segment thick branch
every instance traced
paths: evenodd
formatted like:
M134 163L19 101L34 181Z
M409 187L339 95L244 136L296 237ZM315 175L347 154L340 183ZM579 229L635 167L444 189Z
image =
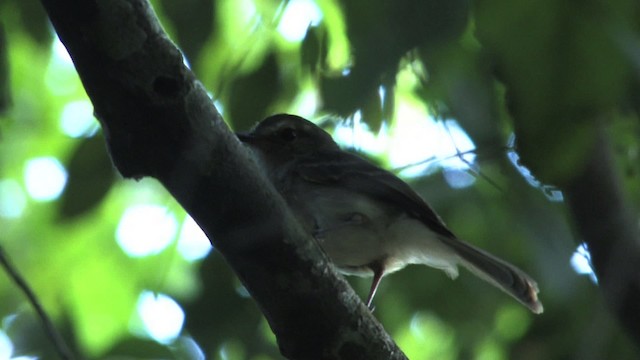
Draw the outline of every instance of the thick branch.
M181 55L163 32L146 0L42 0L58 35L69 51L103 128L114 164L125 177L153 176L160 180L197 222L228 261L258 303L277 337L283 355L297 359L401 359L405 357L347 285L328 264L326 258L307 234L302 233L283 201L268 182L259 173L247 153L224 124L203 87L183 64Z
M607 301L636 343L640 343L640 270L640 237L637 220L626 199L604 130L599 128L598 135L585 167L564 190L578 229L591 254L592 263Z

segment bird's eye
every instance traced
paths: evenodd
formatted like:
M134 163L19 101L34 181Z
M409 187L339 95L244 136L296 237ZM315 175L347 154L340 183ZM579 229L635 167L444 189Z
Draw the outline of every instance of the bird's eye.
M280 134L281 139L287 142L291 142L297 138L297 133L295 129L291 128L285 128L281 130L279 136Z

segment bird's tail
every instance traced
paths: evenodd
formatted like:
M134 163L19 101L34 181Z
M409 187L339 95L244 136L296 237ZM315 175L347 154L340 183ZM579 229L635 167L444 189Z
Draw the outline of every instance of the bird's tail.
M537 296L539 290L536 282L527 274L513 265L469 244L454 238L443 239L448 245L454 249L461 259L461 264L479 277L496 286L519 301L530 309L533 313L538 314L543 313L543 307Z

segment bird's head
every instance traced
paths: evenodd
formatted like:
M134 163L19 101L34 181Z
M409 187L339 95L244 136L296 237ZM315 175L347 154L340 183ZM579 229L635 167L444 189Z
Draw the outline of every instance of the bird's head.
M284 161L292 158L311 154L318 151L327 150L338 150L339 148L328 133L313 123L299 116L286 114L278 114L269 117L259 123L249 132L236 134L241 141L271 160L277 160Z

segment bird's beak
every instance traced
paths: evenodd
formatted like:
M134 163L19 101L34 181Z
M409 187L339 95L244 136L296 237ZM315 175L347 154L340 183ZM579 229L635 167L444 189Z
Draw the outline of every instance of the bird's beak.
M238 132L236 133L235 133L238 139L244 144L250 147L254 147L261 148L267 145L266 139L263 137L257 136L254 134L250 132Z
M256 137L253 135L249 133L243 132L237 132L236 135L241 142L247 143L251 144L249 143L255 142Z

